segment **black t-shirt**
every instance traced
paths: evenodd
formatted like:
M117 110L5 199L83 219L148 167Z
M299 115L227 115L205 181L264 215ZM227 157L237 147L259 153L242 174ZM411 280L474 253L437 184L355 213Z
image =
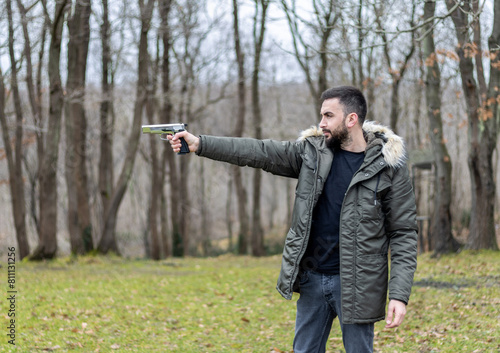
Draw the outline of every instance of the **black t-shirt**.
M330 171L325 183L323 191L314 209L310 236L308 246L305 254L301 263L302 268L304 269L332 275L339 274L340 267L339 256L339 224L342 205L346 191L354 175L363 163L364 157L364 152L356 153L338 149L335 153Z

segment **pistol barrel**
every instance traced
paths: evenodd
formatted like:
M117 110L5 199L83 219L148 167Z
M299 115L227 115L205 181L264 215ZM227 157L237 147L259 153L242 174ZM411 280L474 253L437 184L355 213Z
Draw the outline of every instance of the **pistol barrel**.
M174 134L181 131L184 131L187 125L188 124L180 123L177 123L173 124L166 124L146 125L142 125L142 133L163 134Z

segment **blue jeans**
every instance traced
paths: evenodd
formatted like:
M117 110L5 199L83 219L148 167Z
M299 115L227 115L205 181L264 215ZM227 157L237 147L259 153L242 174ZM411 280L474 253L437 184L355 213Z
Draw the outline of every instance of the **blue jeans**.
M293 345L294 353L316 353L325 352L326 344L332 325L333 319L338 316L342 333L343 343L347 353L373 353L374 324L342 324L341 304L340 275L327 275L318 273L311 271L307 271L301 274L300 281L300 296L297 302L297 310L295 334Z

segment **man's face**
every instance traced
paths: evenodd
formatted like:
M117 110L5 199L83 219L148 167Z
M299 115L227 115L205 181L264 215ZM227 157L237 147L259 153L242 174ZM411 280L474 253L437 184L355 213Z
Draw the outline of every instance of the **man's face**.
M349 140L350 136L346 124L345 116L338 98L331 99L328 99L323 102L321 109L321 120L319 126L323 131L326 141L327 147L340 147L344 143Z

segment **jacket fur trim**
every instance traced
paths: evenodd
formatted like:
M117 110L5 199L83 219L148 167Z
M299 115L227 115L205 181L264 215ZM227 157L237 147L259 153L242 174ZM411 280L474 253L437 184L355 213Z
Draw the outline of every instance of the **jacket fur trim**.
M383 144L382 151L381 151L387 164L392 167L399 167L405 164L407 159L404 141L403 138L395 134L390 128L372 121L366 120L363 125L363 129L367 143L367 149L376 144ZM319 137L323 136L323 131L317 126L311 126L311 127L301 132L298 141L302 141L310 137Z

